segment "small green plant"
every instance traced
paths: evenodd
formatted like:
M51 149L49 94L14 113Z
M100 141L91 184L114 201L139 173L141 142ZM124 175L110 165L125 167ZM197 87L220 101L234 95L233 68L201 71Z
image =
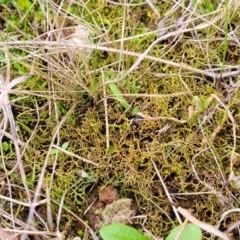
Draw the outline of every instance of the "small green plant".
M191 239L197 240L201 240L202 238L202 232L200 228L194 224L190 223L188 223L184 228L181 234L177 239L182 240L193 240ZM182 228L182 225L176 226L178 227L173 228L169 235L167 236L166 240L172 240L176 239L176 238L179 233L181 228Z
M121 104L125 109L129 109L130 107L126 100L123 96L121 92L118 88L115 83L109 83L108 85L111 91L116 97L116 98Z
M111 91L122 106L127 110L129 110L131 107L130 106L119 89L115 83L109 83L108 86L109 87ZM107 74L106 80L109 81L110 81L111 78L112 80L112 75L114 75L114 72L111 70L109 70L109 72ZM135 107L131 110L131 114L134 115L136 115L139 109L139 107L137 106ZM136 89L136 86L135 87Z
M194 119L195 117L199 117L199 115L203 113L208 107L209 106L213 99L212 95L206 98L200 97L196 95L197 96L194 96L192 100L192 104L189 108L189 119Z
M5 152L10 150L10 144L4 141L1 143L3 151L5 151Z
M105 226L100 229L100 236L105 240L149 240L152 239L148 236L146 236L141 233L132 227L121 224L111 224ZM181 233L178 237L179 240L201 240L202 238L202 233L201 229L197 226L191 223L188 223L184 228ZM173 240L176 238L180 231L182 227L182 225L181 225L172 229L172 230L168 236L167 236L166 240Z
M61 148L64 150L66 150L69 144L69 142L66 142L62 144ZM50 154L56 154L60 151L57 149L53 148L52 150L51 148Z
M147 236L144 235L135 229L129 226L121 224L111 224L105 226L100 229L100 235L103 239L104 240L145 240L150 240L151 238Z
M196 110L195 108L196 112L201 112L206 109L207 109L207 108L212 101L213 97L212 96L208 97L205 99L203 99L198 96L194 96L193 99L193 101L192 101L196 108Z

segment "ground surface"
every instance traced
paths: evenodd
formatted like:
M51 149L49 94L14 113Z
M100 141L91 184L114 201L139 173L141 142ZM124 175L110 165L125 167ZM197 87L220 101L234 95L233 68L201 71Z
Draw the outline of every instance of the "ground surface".
M174 206L180 206L186 209L201 221L214 225L220 224L219 230L225 231L240 218L237 210L225 216L220 223L222 213L239 207L239 173L240 155L239 140L240 128L239 73L231 74L240 69L240 28L240 13L238 1L231 1L228 11L229 15L226 23L226 4L215 0L212 9L203 4L194 5L184 1L153 1L152 7L144 1L94 1L18 1L2 2L0 6L1 30L1 46L0 59L1 73L6 77L10 67L11 80L21 76L27 76L28 80L17 85L18 90L10 94L11 105L20 140L26 143L20 147L22 171L17 160L16 146L9 136L2 136L1 157L2 161L1 172L2 180L1 193L1 225L6 228L43 232L28 239L47 239L59 232L66 233L66 238L71 239L79 235L85 239L93 239L91 231L87 230L86 223L98 235L99 224L115 217L102 215L107 204L123 199L115 210L118 216L124 213L129 220L133 215L140 216L131 221L138 230L144 227L157 237L165 237L178 222ZM85 49L65 46L79 24L89 33L88 39L78 44L89 44ZM126 108L117 98L107 84L108 80L119 80L114 83L131 109ZM49 200L36 207L34 218L29 218L30 207L20 203L33 200ZM34 226L30 229L25 229L29 219ZM239 232L234 229L231 234L239 237ZM210 233L203 233L206 239L210 238ZM2 112L2 124L7 121ZM149 49L144 58L140 54ZM133 107L138 107L136 112L132 114ZM58 152L57 147L66 149ZM11 133L11 128L7 127L6 131ZM119 213L119 209L126 209Z

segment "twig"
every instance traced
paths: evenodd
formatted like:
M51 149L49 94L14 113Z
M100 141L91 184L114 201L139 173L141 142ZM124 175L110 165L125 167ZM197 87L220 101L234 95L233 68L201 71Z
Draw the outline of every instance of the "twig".
M62 148L54 144L52 146L58 150L65 153L70 156L74 157L82 161L93 165L98 166L99 164L85 158L77 155Z
M110 144L109 141L109 130L108 117L107 102L106 86L103 84L103 93L104 98L103 100L104 106L105 116L106 132L106 149L109 149ZM103 70L102 69L101 73L102 71L102 79L103 83L106 83L105 82Z
M176 118L172 117L158 116L160 117L152 117L147 115L140 112L138 112L137 115L143 118L143 120L157 121L160 120L167 120L179 123L185 123L188 121L186 120L180 120Z
M216 227L219 228L221 223L225 217L229 214L233 213L237 212L235 213L240 213L240 208L233 208L235 209L231 209L224 212L221 217Z
M146 1L149 6L153 11L156 15L159 20L161 18L160 14L157 9L153 4L151 0L146 0Z
M240 224L240 220L236 222L229 227L228 228L226 231L228 233L232 232L234 229L239 228Z
M186 210L181 207L178 207L177 210L180 213L189 221L193 223L202 229L223 239L224 240L229 240L229 237L224 233L219 230L211 225L207 224L203 222L202 222L193 216Z
M182 221L178 213L170 194L169 193L167 188L161 176L155 163L151 157L151 159L152 163L155 170L162 185L169 201L171 204L174 212L180 224L182 224Z

